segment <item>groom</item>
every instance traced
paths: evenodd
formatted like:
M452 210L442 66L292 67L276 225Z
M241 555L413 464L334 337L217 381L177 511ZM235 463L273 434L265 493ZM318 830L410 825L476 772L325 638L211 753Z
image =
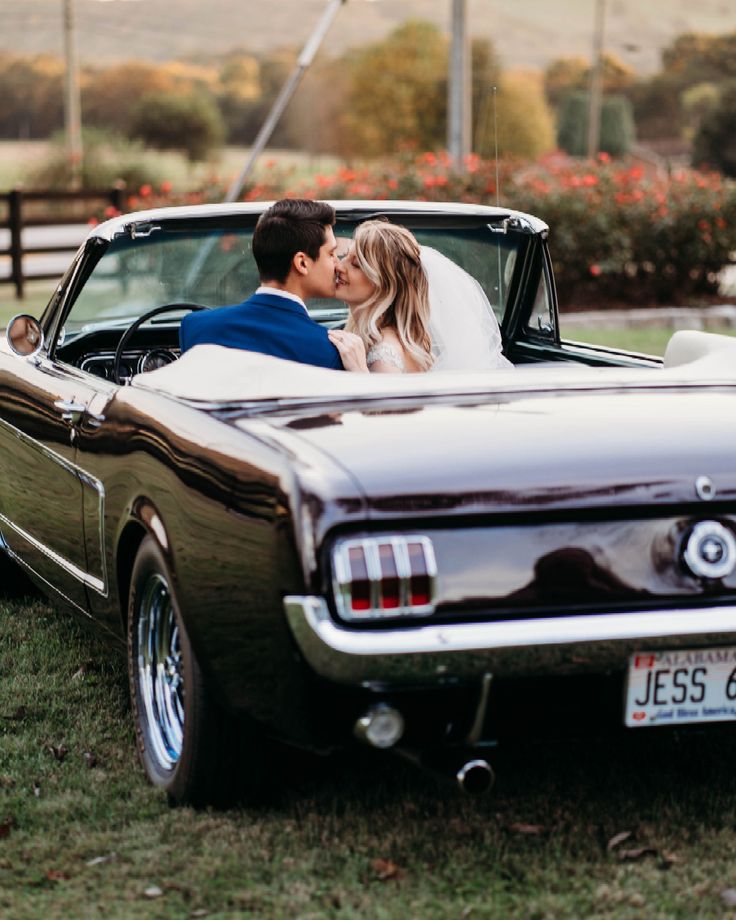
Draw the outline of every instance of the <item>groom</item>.
M316 366L342 370L343 366L338 351L329 340L326 330L309 317L304 301L311 297L334 297L336 288L337 246L333 230L335 210L325 202L297 199L285 199L275 203L260 216L254 232L251 248L259 271L261 285L252 296L240 304L195 312L183 317L180 329L180 343L182 352L198 344L208 343L243 349Z

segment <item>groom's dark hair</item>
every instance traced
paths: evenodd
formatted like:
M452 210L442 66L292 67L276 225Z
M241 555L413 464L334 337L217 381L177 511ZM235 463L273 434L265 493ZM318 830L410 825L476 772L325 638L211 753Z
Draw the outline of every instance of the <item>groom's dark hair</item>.
M275 203L262 214L257 223L252 240L252 249L261 281L273 280L284 284L291 269L294 255L301 250L312 259L317 259L321 247L325 241L325 229L335 224L335 211L333 207L323 202L304 199L283 199Z

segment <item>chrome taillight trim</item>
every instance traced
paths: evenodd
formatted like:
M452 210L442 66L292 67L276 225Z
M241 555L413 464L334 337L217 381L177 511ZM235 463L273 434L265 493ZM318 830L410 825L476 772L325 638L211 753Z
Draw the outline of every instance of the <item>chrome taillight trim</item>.
M339 539L332 548L331 557L335 604L340 618L349 621L380 620L397 617L415 617L432 615L435 608L434 600L436 592L437 564L432 541L428 536L417 534L401 535L380 535L369 537ZM370 607L363 611L352 610L350 550L358 547L363 551L370 588ZM379 550L381 546L389 546L393 555L399 586L399 607L381 609L381 594L382 570ZM410 601L411 577L420 573L412 573L408 544L420 544L429 583L429 604L411 605Z

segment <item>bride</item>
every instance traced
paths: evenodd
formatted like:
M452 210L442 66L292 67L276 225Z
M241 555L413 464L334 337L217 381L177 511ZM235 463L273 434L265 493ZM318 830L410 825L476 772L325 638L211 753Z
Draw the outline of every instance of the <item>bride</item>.
M337 271L337 297L349 305L350 315L344 330L329 330L329 337L340 353L345 369L354 372L410 373L443 370L485 370L512 367L501 352L501 336L495 316L482 288L470 275L435 249L420 245L406 228L379 220L369 220L356 229L351 247Z

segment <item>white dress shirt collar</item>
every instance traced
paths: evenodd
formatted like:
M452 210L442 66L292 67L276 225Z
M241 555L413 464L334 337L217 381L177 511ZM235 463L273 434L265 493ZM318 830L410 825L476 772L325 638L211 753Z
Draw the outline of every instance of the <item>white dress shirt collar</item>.
M287 291L266 285L262 285L257 288L255 294L266 294L284 297L292 300L301 305L305 312L308 312L305 303L299 296Z

